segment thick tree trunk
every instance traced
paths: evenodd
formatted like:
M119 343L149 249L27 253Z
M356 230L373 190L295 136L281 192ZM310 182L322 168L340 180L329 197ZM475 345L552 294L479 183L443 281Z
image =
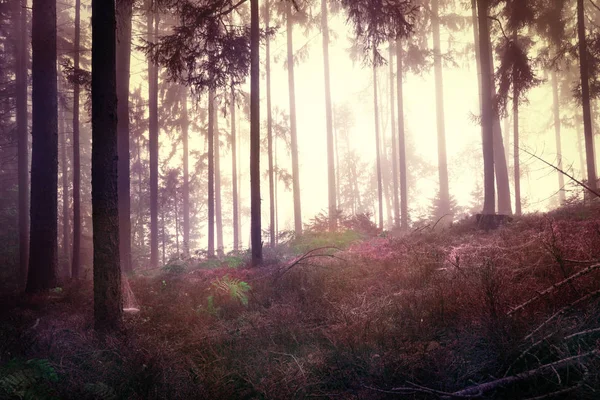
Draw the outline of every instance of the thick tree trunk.
M291 143L292 169L294 212L294 224L296 236L302 233L302 227L301 206L300 193L299 160L297 138L296 110L295 101L294 55L293 52L293 26L292 19L291 2L286 2L287 12L286 18L287 36L287 54L288 74L289 94L290 116L290 135Z
M18 11L19 20L15 25L15 35L18 39L16 59L16 113L18 157L18 196L19 202L18 207L19 241L19 284L21 288L25 288L28 264L28 239L29 185L28 126L27 85L27 75L28 71L27 64L28 57L27 26L27 0L20 0L14 4Z
M397 70L397 77L396 75L397 85L398 115L398 155L400 178L400 193L401 197L400 212L400 226L402 230L408 230L408 196L407 173L406 152L404 119L403 100L403 60L401 40L397 37L396 42Z
M482 77L481 82L482 120L483 138L484 178L484 204L482 213L485 215L491 215L495 214L494 164L494 113L492 101L492 82L493 70L489 58L491 44L488 23L488 0L477 0L478 10L478 20L480 44L480 61Z
M328 211L329 221L329 230L334 232L337 228L337 219L335 170L333 132L331 91L330 82L329 43L328 12L327 4L326 0L321 0L321 25L323 45L324 69L325 100L326 112L327 144L328 185L328 201L329 207Z
M437 130L438 152L439 193L440 207L438 210L438 217L451 213L447 160L445 125L444 98L442 63L440 39L439 4L439 0L432 0L432 27L434 62L435 87L436 91L436 116Z
M560 109L559 96L558 81L556 71L552 70L551 74L553 89L553 103L554 121L557 162L557 167L561 170L563 169L562 158L561 132ZM561 205L565 203L564 178L563 173L557 171L558 177L559 193L559 201Z
M189 257L190 251L190 224L189 217L190 219L189 198L189 148L188 141L189 121L187 103L188 100L187 95L187 88L182 85L181 90L182 100L181 98L182 110L182 132L183 154L183 252L185 257Z
M237 152L236 129L236 109L234 87L231 88L230 99L231 102L230 107L231 133L232 163L232 190L233 234L233 247L234 251L239 251L239 225L238 194L237 159ZM272 174L272 168L270 170ZM271 208L272 206L272 200L271 202Z
M392 170L393 192L394 225L397 230L400 226L400 218L398 190L398 154L397 147L395 111L394 77L393 58L393 52L392 43L390 40L389 47L389 79L390 113L391 123L392 145Z
M214 153L214 121L215 117L214 102L214 90L210 89L208 96L208 150L207 148L208 156L208 250L207 248L208 257L215 257L215 252L214 239L215 209L214 176L215 178Z
M374 63L373 68L374 108L376 154L376 173L377 177L378 199L378 225L379 229L383 230L383 205L382 182L381 164L380 147L380 135L379 118L378 101L377 78L377 67Z
M92 156L92 187L94 262L94 312L96 329L105 330L114 330L120 327L122 320L123 303L121 287L121 275L119 251L118 184L117 160L118 156L117 141L117 104L116 81L116 34L115 5L114 0L92 0Z
M507 169L508 168L510 167L510 154L509 150L510 142L510 116L508 115L503 118L503 132L504 146L505 152Z
M130 182L129 115L129 94L132 18L132 12L133 0L116 0L117 29L117 65L118 129L118 170L119 206L119 229L121 266L124 273L131 273L133 270L131 256L131 223L130 219L131 209L130 199L131 195Z
M259 7L258 0L251 0L251 102L250 106L251 112L250 153L251 197L251 238L252 266L259 266L262 262L261 219L260 174L260 95L259 91L260 87L260 61L259 57L260 45L259 18Z
M220 131L218 121L218 105L216 109L214 117L214 141L215 139L214 148L215 170L215 205L216 227L217 254L220 258L224 255L222 210L221 193L220 147ZM213 101L217 101L216 100L213 96Z
M269 236L271 248L275 246L276 235L275 224L275 208L274 204L275 200L274 168L273 163L273 136L272 109L271 88L270 39L267 35L266 41L265 68L266 75L267 119L268 172L269 182ZM266 30L270 30L270 0L265 0L265 24Z
M159 261L158 234L158 144L158 68L149 59L148 63L149 93L149 142L150 174L150 217L151 221L150 234L150 262L151 268L157 268ZM147 17L147 41L153 41L155 28L153 30L153 25L158 26L158 16L153 12L154 8L153 0L148 0Z
M30 253L26 292L34 292L55 287L57 280L57 191L58 169L57 62L56 2L44 0L33 0L32 9L32 152L31 179L31 206Z
M81 246L81 191L80 187L81 177L80 144L80 118L79 114L80 108L80 87L78 82L74 83L73 104L73 119L72 123L73 135L72 139L73 151L73 246L71 278L77 280L80 274ZM81 0L76 0L75 9L75 27L74 50L74 65L75 71L79 69L80 53L80 26Z
M477 10L477 0L471 0L471 15L473 28L475 57L476 63L478 83L479 95L478 99L479 101L479 110L481 113L482 103L481 93L482 87L482 81L481 64L480 49L479 32Z
M593 190L597 190L597 178L595 169L594 142L592 127L590 100L589 77L589 69L587 57L587 45L584 10L584 0L577 0L577 13L578 29L579 51L580 74L582 93L582 102L584 133L586 154L587 170L587 185Z
M161 239L162 245L162 264L166 266L166 241L165 226L164 207L161 207L160 214L161 212L161 235L162 241Z
M66 278L70 275L71 266L69 261L70 255L70 227L69 194L69 184L67 158L67 146L66 133L64 119L65 117L64 108L59 102L58 107L58 121L60 141L60 165L61 173L62 195L62 263L59 275ZM62 92L62 85L58 85L60 91ZM62 77L59 77L59 82L61 81Z

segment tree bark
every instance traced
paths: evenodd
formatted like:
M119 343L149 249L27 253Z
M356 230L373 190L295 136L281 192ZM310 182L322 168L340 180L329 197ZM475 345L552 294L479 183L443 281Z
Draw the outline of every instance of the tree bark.
M521 207L520 173L519 146L520 139L519 136L519 93L513 83L513 131L514 137L513 141L514 143L513 153L514 159L514 176L515 198L515 214L520 216L522 212ZM513 40L517 40L516 32L513 37ZM513 76L513 80L517 77ZM509 135L506 131L505 135Z
M223 232L222 207L221 196L220 150L220 131L218 121L218 105L217 105L214 117L214 141L215 139L214 148L215 170L215 205L216 227L217 253L220 258L224 255ZM214 96L212 101L217 101Z
M28 72L27 63L28 59L27 26L27 0L21 0L14 3L18 11L18 23L15 23L15 35L18 39L17 49L15 78L16 82L16 113L18 157L18 196L19 202L18 207L19 241L19 284L21 288L25 288L28 264L28 236L29 230L28 226L29 198L29 165L28 142L28 109L27 76Z
M292 19L291 2L286 2L287 12L286 18L287 36L287 52L288 74L289 94L290 116L290 134L291 144L292 166L293 191L294 213L294 225L296 235L302 234L302 225L299 174L299 162L297 138L296 110L295 99L294 57L293 50L293 26Z
M233 247L234 251L239 251L239 212L238 208L239 206L238 194L237 159L236 122L236 114L235 93L232 85L230 96L230 101L231 137L232 159L232 189L233 235ZM272 167L270 171L272 175ZM271 208L272 206L272 200L271 202Z
M150 168L150 209L151 223L150 246L151 258L150 263L152 268L157 268L159 261L158 236L158 160L159 156L158 151L158 66L153 65L150 59L148 63L149 89L149 146ZM153 23L155 26L154 31L156 31L159 23L158 16L154 12L154 5L153 0L148 0L147 19L147 40L152 42L154 37L153 28Z
M189 200L189 147L188 143L189 127L189 120L187 104L188 99L187 96L187 88L182 85L181 90L182 100L181 98L182 110L182 132L183 154L183 240L184 256L189 258L190 252L190 224L189 217L190 219Z
M379 229L383 230L383 205L382 182L381 164L380 147L380 135L379 118L378 101L377 78L377 67L375 63L375 49L374 52L373 78L374 96L374 110L376 153L376 169L378 193L378 225Z
M483 143L484 175L484 204L482 213L485 215L491 215L495 214L494 162L494 134L493 127L494 123L493 116L494 114L492 100L492 80L493 72L489 57L491 44L488 23L488 0L477 0L479 33L480 43L480 61L482 77L481 82L482 119L481 120L483 133L482 137Z
M252 266L259 266L262 262L261 219L260 174L260 95L259 91L260 87L260 61L259 57L260 45L259 18L259 7L258 0L251 0L251 102L250 106L251 110L250 155L251 191L251 240Z
M321 24L323 49L324 67L325 101L326 111L327 148L328 182L328 200L329 208L328 212L329 220L329 230L334 232L337 228L336 186L333 131L330 74L329 49L328 9L326 0L321 0Z
M215 210L215 206L214 179L215 175L214 156L214 121L215 117L214 102L214 90L210 88L208 96L208 150L207 148L208 156L208 244L207 255L211 258L215 256L214 238Z
M397 80L398 120L398 155L400 178L400 193L401 197L400 212L400 226L402 230L408 230L408 197L407 174L406 152L404 119L403 100L403 60L401 39L397 37L396 42L397 74L396 79Z
M118 125L118 164L119 212L119 229L121 266L124 273L130 274L133 270L131 257L131 208L130 199L131 195L130 182L129 99L131 42L132 28L132 14L133 0L116 0L117 31L117 53L116 57L117 69Z
M31 210L30 249L29 268L26 288L26 292L34 292L55 287L57 280L57 193L58 167L57 60L56 1L33 0L32 7L32 152L31 179Z
M72 139L73 149L73 246L71 278L77 280L80 274L81 246L81 191L80 187L81 177L80 144L80 84L76 81L74 85L73 100L73 119L72 124L73 134ZM74 50L74 67L76 71L79 69L80 54L80 24L81 0L76 0L75 9L75 27Z
M275 187L273 165L273 134L272 109L271 86L271 68L270 39L267 35L266 40L265 69L266 75L267 119L268 173L269 181L269 235L271 248L275 246L276 235L275 222ZM270 0L265 0L265 25L267 32L270 28Z
M115 330L121 326L123 307L119 250L118 180L117 117L116 67L116 25L114 0L92 0L92 187L94 262L94 305L95 327L100 330Z
M563 170L562 157L561 132L560 109L559 96L558 81L556 71L552 69L551 75L553 90L553 106L554 118L555 138L557 158L557 167L561 170ZM564 176L561 172L558 172L559 197L559 201L561 205L565 203Z
M392 144L392 170L393 192L394 225L396 229L400 228L400 218L398 190L398 155L396 133L395 105L394 82L393 53L392 43L390 40L389 47L389 83L390 109Z
M445 125L444 100L443 79L440 37L439 6L439 0L432 0L432 27L434 62L434 68L436 95L436 113L438 152L439 193L440 207L438 210L439 216L445 215L451 212L447 160Z
M69 193L67 155L67 145L65 125L64 121L65 115L64 110L64 106L59 103L58 106L58 122L60 141L60 165L61 173L62 195L62 264L59 275L61 276L67 276L70 274L71 266L69 261L70 255L70 246L69 199ZM58 84L59 92L62 92L62 85ZM59 84L62 79L59 75Z
M597 190L597 178L595 169L594 144L591 115L590 100L589 77L589 69L587 57L587 45L584 10L584 0L577 0L577 18L578 26L579 54L580 74L582 93L582 106L586 155L587 171L587 184L592 190Z

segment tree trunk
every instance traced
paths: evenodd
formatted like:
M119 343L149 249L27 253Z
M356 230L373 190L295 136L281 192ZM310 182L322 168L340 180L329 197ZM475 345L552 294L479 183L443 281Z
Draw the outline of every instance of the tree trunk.
M481 93L482 87L481 61L480 50L480 44L478 24L477 7L477 0L471 0L471 15L473 27L474 41L475 56L477 72L479 95L478 99L479 101L479 110L481 113L482 103Z
M236 130L236 109L234 88L232 86L230 96L231 101L230 108L231 130L232 165L232 184L233 232L233 251L239 251L239 223L238 196L237 179L238 181L237 172L237 153ZM272 168L270 170L272 174ZM272 208L272 201L271 206Z
M482 121L483 138L484 180L484 204L482 213L485 215L491 215L495 214L494 164L494 133L493 129L494 121L493 115L494 115L492 100L492 84L493 70L489 58L491 44L488 23L488 0L477 0L478 10L478 20L480 44L480 61L482 77L481 81Z
M408 230L408 197L407 174L406 152L405 137L404 115L403 104L403 60L401 39L397 37L396 42L397 70L397 77L396 75L397 85L398 113L398 155L400 178L400 193L401 197L400 212L400 226L402 230Z
M293 194L294 210L294 224L296 236L302 234L302 225L299 174L299 162L297 138L296 110L295 101L294 55L293 52L293 26L292 19L291 2L286 2L287 12L286 18L287 36L287 53L288 75L289 93L290 115L290 131L292 163Z
M551 74L553 89L553 106L554 116L555 138L557 158L557 167L561 170L563 170L562 157L561 132L560 110L558 82L556 71L552 70ZM561 205L565 203L564 176L561 172L558 172L559 197L559 201Z
M166 245L165 224L164 210L164 206L162 206L160 211L161 215L161 233L162 241L161 239L162 245L162 264L166 266L166 249L165 251Z
M137 142L137 147L138 161L140 166L138 169L138 216L139 242L140 250L144 253L144 230L143 207L143 188L142 163L142 149L140 137L138 135Z
M174 217L175 225L176 252L176 253L178 260L180 256L179 235L179 223L178 206L177 193L175 189L174 207L175 211Z
M57 64L56 2L44 0L33 0L32 9L32 152L31 179L31 206L30 253L26 292L33 292L51 288L56 285L57 261L57 189L58 167Z
M321 25L323 45L324 69L325 98L326 112L327 144L328 180L328 198L329 208L328 212L329 220L329 230L334 232L337 228L337 219L335 171L334 156L333 126L332 119L332 105L331 98L330 75L329 50L329 44L328 11L326 0L321 0Z
M117 73L118 121L118 163L119 211L119 229L121 265L124 273L128 274L133 271L131 257L131 225L130 216L131 212L130 195L130 166L129 133L129 90L132 23L132 12L133 0L116 0L117 29Z
M380 147L380 135L379 118L378 101L377 78L377 67L375 63L375 49L374 52L373 78L374 96L374 112L375 128L376 150L376 172L377 176L378 198L378 225L379 229L383 230L383 205L382 182L381 164Z
M395 106L394 83L393 54L392 42L390 40L389 47L389 86L390 108L392 143L392 169L393 191L394 226L397 230L400 226L400 218L398 190L398 157L396 133Z
M215 117L214 102L214 90L210 88L208 96L208 150L207 148L208 156L208 246L207 255L211 258L215 256L214 237L215 209L214 176L215 178L214 153L214 121Z
M69 211L69 187L67 157L67 146L66 133L64 119L65 117L64 108L59 102L58 107L58 122L60 141L60 164L61 172L62 194L62 264L59 275L67 277L70 274L71 266L69 262L70 254L70 242L69 238L70 234ZM62 85L58 84L60 92L62 92ZM59 75L59 83L63 79Z
M267 120L268 172L269 182L269 235L271 248L275 246L276 233L275 226L275 187L273 165L273 135L272 110L271 87L271 70L270 39L268 35L266 38L265 70L266 74ZM265 28L268 32L270 28L270 0L265 0Z
M260 95L259 91L260 87L260 61L259 57L260 45L259 18L259 7L258 0L251 0L251 102L250 106L251 110L250 155L251 191L251 238L252 266L259 266L262 262L261 219L260 174Z
M181 90L182 100L181 98L182 108L182 132L183 154L183 250L185 258L190 256L190 223L189 219L190 215L189 204L189 150L188 139L189 121L187 103L187 88L182 85Z
M510 156L509 152L510 144L510 117L511 116L507 115L503 118L504 127L503 125L503 132L504 146L505 152L507 169L510 165Z
M80 187L81 177L80 144L80 87L77 81L74 85L73 102L73 119L72 123L73 135L72 139L73 151L73 246L71 278L77 280L80 274L81 246L81 191ZM74 66L75 70L79 70L80 50L80 22L81 0L76 0L75 9L75 27L74 50Z
M521 207L520 173L519 148L519 93L513 84L513 121L514 147L513 151L514 155L514 176L515 198L515 211L516 215L521 215L522 212ZM516 36L513 36L513 40L516 40ZM507 136L508 132L504 132Z
M118 154L117 143L117 104L116 81L116 37L115 5L114 0L92 0L92 155L92 187L94 262L94 312L96 329L105 330L114 330L120 327L122 320L123 303L121 287L121 274L119 252L118 180L117 163Z
M440 39L439 4L439 0L432 0L432 25L433 41L434 67L436 98L436 113L438 152L439 193L440 207L438 210L438 217L451 213L448 174L445 127L444 97L443 82L442 63Z
M157 268L159 261L158 236L158 131L158 68L149 59L148 63L149 93L149 147L150 169L150 214L151 224L150 231L150 262L151 268ZM154 12L154 5L153 0L148 0L147 17L147 40L152 42L154 36L153 25L158 26L158 16Z
M584 136L582 132L581 127L582 116L576 114L574 117L574 122L576 133L579 158L579 162L581 174L581 178L585 179L586 171L584 159L584 150L582 144L584 141Z
M222 210L221 193L221 184L220 161L220 131L218 121L218 107L217 105L214 117L214 141L215 139L214 148L215 170L215 205L216 227L217 253L220 258L224 255L223 232ZM212 101L217 101L214 96Z
M19 237L19 284L20 288L24 288L26 283L28 258L28 237L29 173L28 134L28 108L27 77L28 71L27 64L29 52L28 53L27 31L27 0L23 0L14 3L18 11L19 21L15 25L15 35L18 39L16 62L16 115L18 143L18 196L19 200L18 211Z
M594 144L591 115L590 102L589 75L587 55L587 43L585 27L584 0L577 0L577 13L578 29L579 51L580 74L582 93L582 102L584 133L586 154L587 170L587 185L593 190L597 190L597 178L595 169Z

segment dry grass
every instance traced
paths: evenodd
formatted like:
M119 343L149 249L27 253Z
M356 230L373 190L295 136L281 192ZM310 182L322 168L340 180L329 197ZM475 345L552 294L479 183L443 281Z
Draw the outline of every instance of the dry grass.
M277 279L277 263L260 270L222 268L133 277L130 283L141 309L138 314L127 314L123 333L101 337L92 330L91 284L86 284L36 298L11 299L0 313L0 364L12 359L48 359L60 377L57 383L42 383L63 399L98 398L98 386L114 398L143 399L264 399L331 398L335 399L424 398L444 396L439 392L454 392L473 385L535 369L543 365L596 349L600 334L600 308L596 296L583 297L600 289L598 269L569 281L509 315L512 310L548 288L600 261L600 206L572 206L548 215L527 215L489 234L477 230L472 219L440 232L416 232L400 238L375 238L358 242L332 259L310 259L311 263L298 265ZM559 398L598 398L598 362L593 357L481 394L485 398L533 398L552 394ZM225 275L250 285L247 306L213 284Z

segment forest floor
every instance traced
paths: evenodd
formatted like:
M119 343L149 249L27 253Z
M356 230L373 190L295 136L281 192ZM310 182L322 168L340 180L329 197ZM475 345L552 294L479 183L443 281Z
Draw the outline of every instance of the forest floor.
M265 250L266 266L254 269L245 267L242 259L230 257L220 262L181 262L129 277L129 285L136 298L137 311L126 312L123 331L109 336L93 331L92 283L63 287L35 296L1 299L0 318L0 398L117 399L382 399L393 398L600 399L600 204L573 204L552 212L519 217L491 232L479 230L473 217L443 229L424 228L399 237L362 237L350 232L332 234L309 232L294 246ZM321 249L303 256L307 250L334 244L343 250Z

